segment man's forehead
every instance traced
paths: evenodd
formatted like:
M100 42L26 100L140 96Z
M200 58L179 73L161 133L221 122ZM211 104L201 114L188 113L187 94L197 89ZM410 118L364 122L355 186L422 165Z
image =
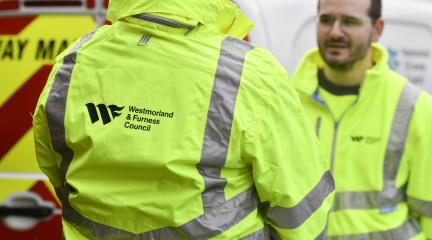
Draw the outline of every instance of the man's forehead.
M371 0L320 0L318 15L326 14L346 16L355 16L359 17L364 16L368 16L368 12L371 4Z

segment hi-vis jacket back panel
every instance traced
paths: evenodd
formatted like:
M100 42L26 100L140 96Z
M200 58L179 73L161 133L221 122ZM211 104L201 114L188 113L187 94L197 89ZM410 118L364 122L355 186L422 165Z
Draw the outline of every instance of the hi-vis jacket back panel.
M133 1L126 3L114 0L110 2L109 16L113 23L85 36L60 55L39 101L34 118L36 151L40 167L49 177L63 203L64 233L68 239L268 239L270 234L281 239L313 239L321 237L332 201L333 179L321 157L316 139L292 85L286 77L286 73L269 52L252 46L236 38L245 35L250 25L239 10L228 0L204 1L195 0L181 1Z
M362 239L399 240L432 238L432 191L430 187L432 180L432 123L432 100L430 95L415 88L404 78L388 68L386 51L377 45L373 45L373 51L375 66L367 72L357 100L343 115L340 119L334 119L329 108L320 96L316 71L324 65L317 50L309 51L293 77L302 101L319 137L322 146L335 178L336 186L335 200L332 212L329 217L328 232L328 239Z

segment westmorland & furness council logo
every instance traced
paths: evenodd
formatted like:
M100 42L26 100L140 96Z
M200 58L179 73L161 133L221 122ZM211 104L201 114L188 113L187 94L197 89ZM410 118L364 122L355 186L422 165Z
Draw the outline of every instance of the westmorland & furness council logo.
M119 107L115 105L112 104L107 106L104 104L99 104L95 106L95 104L91 103L87 103L86 105L92 124L93 124L97 122L101 119L103 124L105 125L109 123L116 118L120 116L121 116L122 112L121 111L125 108L123 107Z

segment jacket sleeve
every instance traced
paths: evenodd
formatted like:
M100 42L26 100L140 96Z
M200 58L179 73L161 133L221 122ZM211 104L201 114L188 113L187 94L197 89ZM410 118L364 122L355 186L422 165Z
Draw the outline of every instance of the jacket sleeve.
M432 110L432 97L424 92L420 96L415 107L409 129L409 133L405 150L408 158L410 169L407 190L407 195L409 207L412 214L418 217L422 230L425 234L427 239L432 239L432 190L431 186L432 180Z
M36 156L38 163L39 167L42 171L47 176L54 187L59 187L63 183L61 172L60 173L61 156L53 150L52 144L45 112L45 104L54 79L58 68L60 64L56 64L53 69L41 94L37 103L33 117L33 126Z
M273 239L279 239L308 240L320 238L326 226L327 216L332 204L334 191L334 182L327 163L323 159L316 136L309 124L305 113L294 88L285 71L272 56L268 57L262 57L269 55L263 50L257 49L255 53L261 56L258 70L254 71L262 83L255 110L256 125L255 130L249 137L249 147L251 151L254 181L262 206L259 211L266 217L266 221L271 227L271 234Z

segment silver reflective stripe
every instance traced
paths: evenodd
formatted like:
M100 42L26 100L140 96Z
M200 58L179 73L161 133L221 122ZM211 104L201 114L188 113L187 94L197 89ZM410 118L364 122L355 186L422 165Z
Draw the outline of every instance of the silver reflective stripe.
M333 206L331 211L335 211L347 209L375 209L380 207L379 202L380 204L381 192L379 191L370 191L368 192L338 192L335 194ZM405 188L398 188L396 193L392 199L389 199L389 204L392 204L394 206L401 202L405 199Z
M75 65L78 51L86 42L90 40L94 32L93 32L81 38L80 43L75 46L64 58L63 64L58 70L46 102L46 114L51 140L55 151L62 155L61 171L63 176L66 176L66 173L74 154L73 152L66 143L64 121L65 115L66 103L72 71Z
M432 218L432 201L427 201L416 199L417 198L408 197L408 204L411 210L420 215L426 216L430 218Z
M269 227L269 231L270 239L273 240L282 240L282 239L277 232L273 227Z
M198 239L206 239L218 235L241 221L256 209L258 204L258 198L253 186L229 200L225 200L224 188L227 181L220 176L221 168L225 165L230 137L236 98L240 83L246 51L252 50L252 46L240 40L232 38L226 38L222 43L220 56L213 87L207 119L200 162L197 167L204 180L205 188L202 197L204 209L204 214L179 227L168 227L137 234L132 233L96 222L83 216L72 207L68 200L68 196L73 190L65 183L63 187L55 190L63 204L63 217L77 228L81 234L91 239L102 239L106 240L129 239L143 240L170 239L174 240L187 238ZM65 59L56 76L54 84L47 101L47 116L54 147L63 156L62 173L65 177L74 153L66 144L64 122L67 93L73 67L76 60L76 54L79 49L88 39L84 37L81 42Z
M189 237L193 239L207 239L220 234L241 221L256 209L258 205L258 199L254 188L251 188L239 194L235 197L219 205L215 205L214 207L204 208L204 214L193 220L179 227L179 229Z
M314 239L317 240L324 240L325 238L325 236L326 230L324 230Z
M202 194L202 201L204 209L204 215L191 221L180 228L195 239L206 239L221 233L245 217L257 207L258 200L254 197L248 206L243 206L235 211L235 218L228 218L222 215L218 218L206 213L226 204L224 189L226 185L226 179L220 177L221 169L225 164L227 156L235 105L243 68L246 52L252 49L252 46L240 40L234 38L228 37L222 43L221 51L212 91L207 117L200 163L198 164L197 168L204 180L205 188ZM226 224L227 219L230 219L229 224ZM225 212L225 210L219 209L221 211Z
M112 240L128 239L143 240L162 240L167 239L174 240L187 238L196 239L207 239L206 234L217 232L219 235L222 231L220 229L227 229L239 222L257 208L258 200L252 187L226 202L221 206L216 207L212 209L208 209L203 215L179 227L167 227L136 234L99 223L93 221L83 216L73 208L70 205L68 201L62 202L63 216L66 220L74 225L79 231L83 235L91 239L95 239ZM64 196L63 189L56 189L57 196Z
M420 229L419 225L416 220L410 219L402 225L396 228L385 231L367 233L365 234L346 235L340 236L334 236L326 237L327 240L407 240L412 238L420 233Z
M263 229L259 230L248 235L244 237L239 239L240 240L269 240L269 234L267 226L266 225Z
M83 216L73 208L71 207L69 202L66 197L68 193L62 192L66 189L56 189L57 196L64 196L65 201L62 201L63 218L64 218L70 223L74 225L78 232L89 239L114 240L126 239L145 240L160 240L162 239L179 240L183 239L182 234L177 230L173 228L168 227L147 232L139 234L136 234L99 223L89 219Z
M412 85L411 83L407 82L401 94L397 108L394 116L390 134L388 141L384 162L383 184L384 184L380 202L379 208L384 209L390 208L390 209L395 207L394 200L398 195L398 189L395 182L397 173L399 168L407 137L407 134L414 107L420 94L420 90Z
M326 199L330 193L334 190L334 182L331 174L328 170L322 177L319 182L312 191L308 193L306 197L300 201L297 205L290 208L278 207L274 207L269 210L267 215L273 224L280 228L293 229L298 227L306 221L322 204Z
M402 91L396 111L394 115L391 130L389 137L384 161L383 182L383 191L353 192L336 192L332 211L348 209L381 209L382 212L393 211L398 203L406 200L405 191L404 187L397 187L395 182L401 159L403 153L410 121L414 107L420 94L420 90L415 87L411 84L407 83Z
M208 113L200 162L197 167L205 182L205 189L202 195L204 208L210 207L221 204L225 201L224 192L224 188L226 184L226 180L220 177L221 168L225 165L230 137L234 111L235 104L243 67L245 53L251 49L250 45L246 45L241 41L229 37L223 41L218 65L212 91Z

